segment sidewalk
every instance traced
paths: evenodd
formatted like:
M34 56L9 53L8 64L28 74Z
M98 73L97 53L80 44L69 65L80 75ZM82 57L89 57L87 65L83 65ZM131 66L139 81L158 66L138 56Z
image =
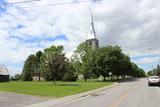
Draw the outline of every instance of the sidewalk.
M58 105L58 104L62 104L68 102L70 102L74 100L86 97L94 93L106 90L119 85L118 83L114 83L113 85L100 88L93 90L92 90L85 92L69 96L61 98L54 99L39 103L26 106L24 107L50 107L53 106L51 107Z

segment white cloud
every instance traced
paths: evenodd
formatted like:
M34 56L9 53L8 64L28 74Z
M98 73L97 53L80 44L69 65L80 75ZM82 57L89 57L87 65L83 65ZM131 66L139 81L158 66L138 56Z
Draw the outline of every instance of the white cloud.
M0 20L0 50L1 54L0 58L0 62L8 62L16 63L23 62L28 55L49 46L53 44L60 44L65 46L65 51L67 52L67 56L70 56L73 51L79 43L85 40L89 30L89 8L92 7L93 14L95 22L96 33L101 45L109 44L122 46L126 53L132 56L137 56L147 54L160 54L160 35L159 37L160 17L160 1L154 0L106 0L102 0L102 2L95 4L91 3L57 6L51 6L43 7L42 5L52 4L67 1L74 1L72 0L65 0L61 1L57 0L42 0L42 1L26 4L17 4L14 6L8 6L6 13L1 13ZM10 38L11 35L19 37L27 40L29 37L34 36L38 38L49 36L53 37L60 34L64 34L68 37L68 41L45 41L29 43L25 43L15 38ZM153 59L143 59L142 62L149 62ZM7 0L9 2L24 1L22 0ZM19 25L25 26L20 29L15 29ZM39 47L38 44L43 45L43 47ZM30 7L31 5L36 7ZM23 7L29 7L27 8L21 8ZM150 47L153 50L149 50Z

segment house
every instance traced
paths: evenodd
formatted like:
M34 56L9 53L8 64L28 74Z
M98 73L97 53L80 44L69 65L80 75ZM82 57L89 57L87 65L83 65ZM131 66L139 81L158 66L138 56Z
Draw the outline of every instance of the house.
M9 77L10 75L8 69L4 66L6 65L0 65L0 82L8 82L9 81Z
M40 76L41 77L38 76L34 76L32 77L33 81L41 81L42 80L43 82L44 78Z

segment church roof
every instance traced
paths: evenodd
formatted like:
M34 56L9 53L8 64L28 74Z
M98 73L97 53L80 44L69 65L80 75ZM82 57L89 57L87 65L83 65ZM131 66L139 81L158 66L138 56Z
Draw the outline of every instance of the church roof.
M4 65L0 65L0 75L9 75L9 71L7 69Z

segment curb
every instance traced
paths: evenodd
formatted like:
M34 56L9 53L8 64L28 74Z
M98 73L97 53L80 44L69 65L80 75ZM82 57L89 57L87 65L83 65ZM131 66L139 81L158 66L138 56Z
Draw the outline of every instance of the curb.
M116 83L113 84L113 85L100 88L93 90L88 91L77 94L64 97L50 100L43 102L38 103L26 106L24 107L51 107L52 105L52 107L57 105L60 104L64 104L64 103L72 101L77 99L84 98L88 96L96 93L99 92L112 88L119 85L120 84L116 82Z

